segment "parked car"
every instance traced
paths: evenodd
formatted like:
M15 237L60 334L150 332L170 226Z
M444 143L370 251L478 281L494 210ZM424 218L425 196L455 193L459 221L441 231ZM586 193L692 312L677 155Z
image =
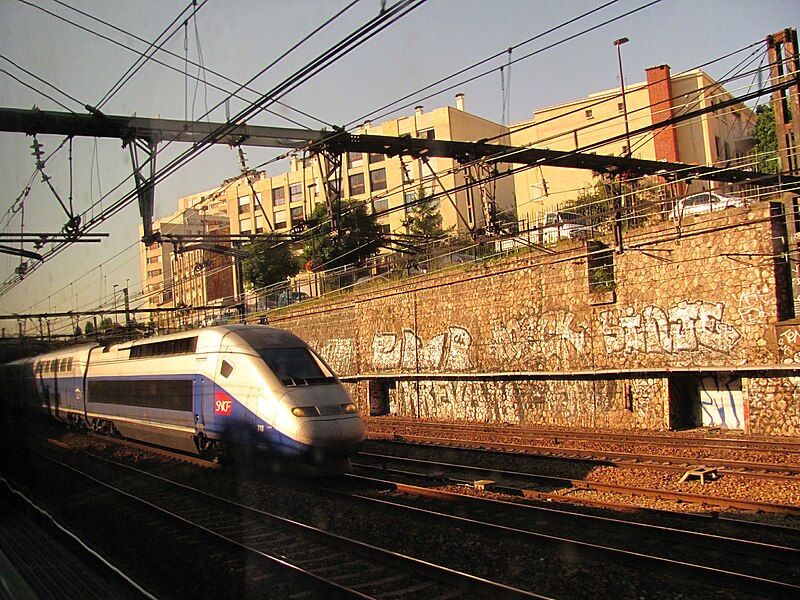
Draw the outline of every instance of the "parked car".
M595 233L595 228L591 225L587 225L585 216L571 212L559 211L545 213L545 219L540 234L542 243L546 244L550 243L554 243L561 239L585 239L594 237Z
M673 208L670 214L670 219L677 220L685 216L689 216L697 214L708 213L734 207L747 207L747 201L743 198L711 192L702 192L680 199Z
M283 307L309 299L309 295L304 292L283 291L278 295L277 306L279 307Z

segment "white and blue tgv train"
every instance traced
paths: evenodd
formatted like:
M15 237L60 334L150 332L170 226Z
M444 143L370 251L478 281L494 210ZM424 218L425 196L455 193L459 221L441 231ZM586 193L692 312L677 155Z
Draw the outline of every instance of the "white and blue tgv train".
M355 404L329 367L300 338L286 331L265 326L232 325L207 328L106 346L94 345L77 346L10 363L3 367L3 380L8 402L42 409L57 419L83 427L212 457L234 448L246 451L256 449L334 469L342 468L364 439L364 426Z

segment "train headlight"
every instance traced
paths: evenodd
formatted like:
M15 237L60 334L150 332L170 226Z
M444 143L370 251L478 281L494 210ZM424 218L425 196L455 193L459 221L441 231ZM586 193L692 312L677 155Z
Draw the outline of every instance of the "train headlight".
M309 406L305 407L294 407L291 411L294 416L299 417L312 417L319 416L319 411L317 407L313 406Z
M358 409L355 404L351 403L346 403L348 404L342 404L341 407L344 413L347 414L353 414L358 412Z

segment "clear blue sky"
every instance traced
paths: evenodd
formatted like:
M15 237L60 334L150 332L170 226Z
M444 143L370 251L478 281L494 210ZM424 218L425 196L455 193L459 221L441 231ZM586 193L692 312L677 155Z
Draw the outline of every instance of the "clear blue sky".
M620 85L614 39L626 36L631 41L622 48L626 82L643 81L646 67L667 63L675 73L707 63L800 22L800 4L795 0L664 0L606 25L601 24L650 3L646 0L617 0L595 13L521 47L515 46L606 3L581 0L430 0L282 100L328 124L343 125L371 116L382 106L512 46L513 60L571 37L569 41L540 52L504 71L504 80L510 91L508 123L528 119L535 108L571 100ZM134 53L42 11L38 6L123 44L143 50L143 43L82 16L53 0L0 0L0 107L66 110L39 92L43 92L79 113L82 104L98 105L137 58ZM201 10L164 47L198 62L198 39L204 66L243 83L350 2L328 0L197 0ZM103 244L74 244L0 298L0 313L86 309L110 302L112 291L129 284L133 295L141 288L137 246L139 215L132 205L96 230L112 234ZM198 119L224 97L220 91L186 80L182 60L157 54L175 70L150 62L101 107L106 114ZM73 148L73 203L79 213L131 176L130 157L117 140L76 139ZM189 0L90 1L70 0L68 4L151 42L190 4ZM174 212L178 198L211 188L239 172L236 151L220 146L209 151L159 185L156 194L156 218ZM379 12L381 0L363 0L253 83L251 87L264 92ZM35 171L29 136L0 132L0 217L6 214ZM407 101L430 109L452 103L455 93L465 93L467 111L497 122L504 116L501 77L498 71L421 102L416 96ZM50 189L36 176L25 205L25 231L58 231L67 219ZM71 189L67 146L47 162L46 171L65 202ZM747 53L705 67L712 77L723 78ZM20 259L0 254L0 281L7 280ZM253 124L296 126L274 115L261 114ZM251 167L280 152L248 150ZM38 136L48 153L63 141L55 136ZM496 68L508 60L504 54L468 76ZM322 123L278 108L313 129ZM16 214L5 231L20 232L20 214ZM103 206L132 188L130 178ZM233 85L208 74L207 81L231 90ZM227 108L232 115L246 103L233 99ZM175 152L167 148L157 159L163 166ZM225 107L212 112L211 120L225 120ZM8 320L1 324L14 333L16 326ZM382 118L390 118L413 110L405 109ZM52 85L39 82L18 66Z

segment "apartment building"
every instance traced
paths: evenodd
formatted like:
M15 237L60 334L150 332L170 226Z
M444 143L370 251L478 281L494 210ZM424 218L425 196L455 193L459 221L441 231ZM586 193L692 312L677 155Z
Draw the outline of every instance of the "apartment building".
M413 114L377 124L366 122L355 133L464 141L492 140L502 144L599 153L645 159L713 165L737 165L751 149L755 116L749 108L739 104L642 134L635 131L691 111L709 107L732 98L731 94L700 69L672 75L666 64L647 69L645 81L626 86L624 105L620 88L598 92L583 99L535 110L533 119L506 127L466 112L464 95L456 95L455 104L426 111L418 105ZM542 214L577 198L582 191L595 183L593 172L550 166L527 168L482 188L469 178L481 176L450 159L436 158L424 159L349 152L343 156L335 179L343 197L366 202L387 235L408 233L409 203L416 199L420 185L427 195L435 195L444 230L466 234L477 232L486 225L487 199L493 202L498 212L506 212L523 223L537 223ZM285 233L304 222L319 203L324 203L322 156L291 155L287 172L272 176L262 172L232 178L216 188L180 199L178 212L154 224L154 230L169 233L212 232L215 228L235 234ZM235 289L235 265L227 267L202 247L176 256L171 244L154 245L142 252L142 273L149 306L208 305ZM215 273L215 284L208 281L206 273ZM687 185L683 192L695 191Z
M421 184L427 195L437 194L436 201L443 219L442 228L466 234L484 227L487 222L478 185L464 189L468 175L453 159L433 158L427 160L350 152L342 158L341 171L337 178L343 197L366 202L386 234L403 234L408 232L409 203L416 198ZM286 173L271 177L261 174L249 181L244 177L224 189L232 233L285 233L308 217L318 203L325 201L320 157L296 156L291 157L289 169ZM414 114L378 124L367 122L355 133L392 136L408 136L432 139L470 141L499 136L498 143L508 143L507 128L465 111L463 95L458 95L455 107L445 106L426 112L422 106L415 107ZM490 192L498 210L513 212L513 181L508 178L495 183Z
M231 262L229 258L209 251L204 245L184 246L177 254L174 243L164 242L141 247L140 254L145 308L173 308L181 306L200 306L233 297L233 283ZM152 231L167 235L183 235L215 232L219 233L228 232L228 218L225 213L226 205L213 199L217 189L183 198L179 202L180 209L168 217L154 221Z
M582 99L535 110L533 119L509 126L512 145L567 151L578 151L636 158L717 166L740 166L752 147L752 133L755 123L755 114L743 104L731 106L719 112L705 114L646 133L635 134L638 129L658 124L676 116L712 106L731 99L731 94L700 69L672 75L668 65L660 65L646 70L646 81L625 85L624 104L620 87L592 94ZM545 166L524 170L514 175L518 218L524 222L537 222L541 214L574 199L595 181L593 173L585 170ZM696 183L691 187L683 187L681 192L699 191L701 184ZM635 133L626 137L626 121L628 131Z

